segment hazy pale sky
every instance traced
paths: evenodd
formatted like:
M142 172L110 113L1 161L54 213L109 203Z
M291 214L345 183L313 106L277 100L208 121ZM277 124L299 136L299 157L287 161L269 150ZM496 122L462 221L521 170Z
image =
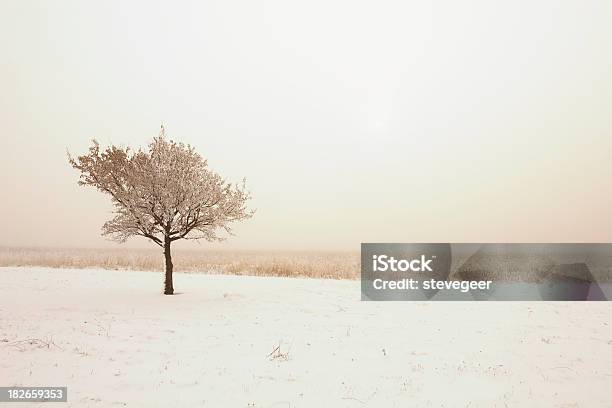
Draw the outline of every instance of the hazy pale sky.
M193 144L213 168L232 181L247 177L257 214L236 229L238 236L216 247L238 248L358 249L359 242L500 241L612 241L612 2L608 1L326 1L88 2L4 0L0 2L0 107L3 121L0 143L0 167L2 230L0 246L110 246L99 232L111 209L108 198L93 190L76 186L77 174L66 162L66 147L73 153L85 152L91 137L105 143L144 146L164 122L170 138ZM130 245L145 246L136 237Z

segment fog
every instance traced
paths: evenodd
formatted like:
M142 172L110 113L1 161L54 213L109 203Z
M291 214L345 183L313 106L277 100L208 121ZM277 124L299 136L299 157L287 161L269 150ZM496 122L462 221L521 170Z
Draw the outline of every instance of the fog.
M360 242L570 242L612 241L612 75L612 3L605 1L561 2L347 1L266 1L152 2L59 2L5 1L0 4L0 106L4 123L0 140L1 246L112 246L100 234L100 226L110 215L110 201L99 192L76 186L78 175L67 163L66 148L74 155L85 151L92 137L105 144L145 146L163 122L170 138L193 144L215 170L233 181L246 177L257 213L254 218L234 228L238 235L221 244L186 244L197 248L322 249L357 249ZM146 241L134 239L127 245L146 246Z

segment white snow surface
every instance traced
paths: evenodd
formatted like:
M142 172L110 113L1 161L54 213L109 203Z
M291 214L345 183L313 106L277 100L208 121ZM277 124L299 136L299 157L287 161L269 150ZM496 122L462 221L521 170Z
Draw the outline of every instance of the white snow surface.
M359 282L327 280L188 274L175 273L175 296L161 295L163 274L147 272L0 267L0 386L68 386L68 404L1 403L2 407L53 406L84 407L509 407L612 407L612 302L361 302Z

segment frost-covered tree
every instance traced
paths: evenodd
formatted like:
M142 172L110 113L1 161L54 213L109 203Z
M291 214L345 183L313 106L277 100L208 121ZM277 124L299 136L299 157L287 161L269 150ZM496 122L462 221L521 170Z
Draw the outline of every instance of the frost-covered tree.
M181 239L202 239L213 241L225 239L218 233L224 231L232 235L230 223L250 218L254 214L246 206L250 196L245 187L245 180L240 186L229 183L207 167L207 163L191 146L169 140L165 137L163 125L160 135L154 138L146 150L110 146L103 150L95 139L87 154L74 158L69 155L69 163L80 172L79 185L92 186L110 196L115 209L115 217L102 226L102 234L123 243L132 236L142 236L162 247L165 258L165 275L164 294L169 295L174 293L172 276L173 268L171 253L171 242Z

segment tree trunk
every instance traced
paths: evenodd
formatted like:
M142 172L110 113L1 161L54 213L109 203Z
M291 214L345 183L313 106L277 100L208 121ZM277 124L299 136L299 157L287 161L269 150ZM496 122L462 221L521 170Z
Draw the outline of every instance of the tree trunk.
M173 295L174 292L172 275L173 271L173 267L171 255L171 249L170 247L171 243L170 239L166 237L164 241L165 270L165 274L164 295Z

